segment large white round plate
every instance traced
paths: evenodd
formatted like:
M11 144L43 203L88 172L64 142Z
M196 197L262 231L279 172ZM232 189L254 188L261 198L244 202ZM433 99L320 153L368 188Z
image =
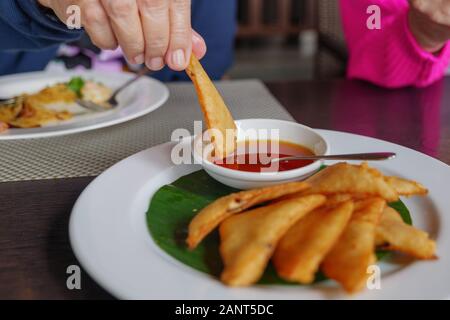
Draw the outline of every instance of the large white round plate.
M105 172L90 184L77 201L70 219L70 240L75 254L85 269L99 284L116 297L124 299L320 299L349 298L332 280L312 286L265 286L257 285L247 288L230 288L223 285L217 280L180 263L161 250L153 241L147 229L145 215L152 195L162 186L200 168L194 165L172 166L170 156L173 143L167 143L139 153L117 164ZM450 179L450 167L443 163L428 156L401 146L375 139L351 134L324 130L318 130L329 142L333 151L338 153L392 151L398 154L397 159L372 164L384 172L420 181L431 190L427 197L416 197L404 200L411 212L415 226L427 231L437 242L439 259L432 261L405 262L401 261L380 263L382 271L381 290L366 290L351 298L366 299L398 299L431 298L444 299L450 297L450 198L448 192L448 183Z
M0 134L0 140L7 140L39 138L58 136L87 131L106 127L132 120L153 111L158 108L166 102L169 96L168 88L160 82L154 79L148 77L144 77L122 92L118 97L119 104L115 109L104 112L90 113L75 116L73 119L37 128L25 129L12 129ZM118 87L134 76L130 73L106 73L91 71L72 71L61 73L35 72L9 76L0 77L0 97L11 97L19 95L23 93L34 93L48 86L60 82L65 82L76 76L80 76L88 80L92 80L100 82L113 89Z

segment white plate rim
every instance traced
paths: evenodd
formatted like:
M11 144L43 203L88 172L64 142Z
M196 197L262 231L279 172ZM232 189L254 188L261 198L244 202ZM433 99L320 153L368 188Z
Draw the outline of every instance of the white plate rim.
M102 181L122 170L129 164L137 165L150 159L144 159L151 154L152 150L160 152L169 150L174 143L168 143L140 152L118 163L106 171L91 183L81 195L77 201L72 212L69 225L69 236L72 247L77 258L84 268L99 284L116 297L123 299L225 299L319 299L325 298L342 299L352 298L357 299L377 299L381 298L394 299L445 299L450 298L450 276L442 273L450 265L448 256L443 256L436 262L419 262L407 267L404 271L393 274L388 282L387 291L383 288L381 296L376 293L366 291L356 296L347 296L340 293L330 292L323 293L323 288L316 289L310 288L311 294L305 294L303 290L297 292L291 288L282 288L283 293L275 292L281 288L271 286L271 291L261 286L239 289L231 289L224 286L217 281L184 266L162 252L152 252L153 257L162 261L166 264L168 269L177 270L179 274L172 274L171 278L183 278L182 274L199 283L198 287L185 292L176 292L177 287L172 283L167 283L168 288L172 285L173 294L165 288L149 288L150 294L142 294L138 288L127 288L123 278L118 280L109 278L105 271L110 267L96 261L98 257L92 256L92 244L88 244L86 235L81 232L82 220L90 213L84 212L91 194L96 192L97 188L101 188ZM450 178L450 167L444 163L429 156L408 148L373 138L347 133L325 130L317 130L328 138L339 136L346 141L357 139L394 149L407 155L415 157L430 164L434 170L440 171L440 177ZM438 243L438 253L450 252L450 222L448 216L439 216L440 221ZM440 206L450 209L450 199L442 197L446 193L441 191L439 185L430 188L432 196L438 200ZM433 281L424 282L420 277L412 280L411 273L422 274L429 271ZM144 247L150 250L158 249L154 243L152 249L147 242ZM437 279L436 270L447 279ZM123 236L120 229L117 236ZM331 143L333 150L337 146ZM149 242L153 242L148 234ZM125 278L129 275L120 274ZM120 264L127 265L127 261ZM186 270L180 271L180 267ZM147 275L154 278L154 275Z
M154 103L136 112L130 113L124 116L119 116L115 119L88 125L81 125L78 127L67 129L45 131L47 127L41 127L39 132L15 134L0 134L0 141L20 140L55 137L69 135L109 127L136 119L156 110L167 102L170 94L169 90L166 85L156 79L149 77L144 78L159 94L159 96ZM125 81L132 78L134 74L126 72L103 72L91 70L85 70L81 71L54 72L42 71L32 72L3 76L0 77L0 85L3 83L12 83L22 81L31 81L39 79L45 83L51 81L51 79L62 77L69 78L75 76L81 76L85 78L91 78L95 79L101 77L121 78ZM122 110L128 108L125 106ZM62 121L61 125L65 124Z

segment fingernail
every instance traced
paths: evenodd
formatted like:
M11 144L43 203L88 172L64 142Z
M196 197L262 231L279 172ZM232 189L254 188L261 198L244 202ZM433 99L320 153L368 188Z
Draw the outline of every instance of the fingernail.
M134 63L137 64L143 64L145 60L145 58L144 54L141 54L137 56L134 59Z
M194 45L196 44L200 44L202 41L202 39L194 32L192 35L192 41Z
M161 57L157 57L149 60L148 65L149 69L154 70L152 71L157 71L163 68L164 66L164 62L162 58Z
M177 49L179 50L174 51L172 55L172 61L175 67L180 68L180 69L185 67L185 63L186 63L184 51L181 49Z

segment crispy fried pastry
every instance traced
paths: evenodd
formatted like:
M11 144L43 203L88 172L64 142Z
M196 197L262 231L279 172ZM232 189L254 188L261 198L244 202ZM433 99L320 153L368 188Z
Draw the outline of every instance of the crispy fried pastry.
M395 189L398 194L402 196L422 195L426 195L428 192L427 188L426 188L418 182L397 177L393 176L387 176L386 175L385 180L391 187Z
M232 215L243 211L256 205L275 199L286 195L300 192L308 188L308 184L304 182L294 182L257 189L239 192L220 198L209 205L199 212L190 223L189 228L189 232L187 242L189 248L194 249L202 240L206 236L224 220Z
M326 205L315 210L299 221L283 236L278 245L274 254L273 262L278 274L283 278L289 281L293 281L305 284L312 283L321 262L339 238L348 222L353 211L353 202L349 201L341 202L336 205L328 205L328 200Z
M406 254L418 259L432 259L436 258L435 254L436 248L436 244L433 240L429 239L429 235L425 232L417 229L405 223L394 209L386 207L382 214L380 222L376 229L377 244L383 244L384 249L398 251Z
M385 201L380 198L373 198L355 203L355 208L350 221L336 244L325 258L322 265L322 270L328 277L337 281L344 287L347 292L352 293L359 291L363 288L370 274L367 272L367 268L376 261L375 252L375 230L385 206Z
M325 202L326 198L321 195L311 195L284 201L274 204L256 209L233 216L224 221L219 228L221 241L220 246L220 252L225 266L220 279L226 284L232 286L248 286L258 281L263 273L267 264L271 257L279 240L291 226L304 216Z
M386 182L382 174L375 169L369 167L364 163L361 165L353 165L346 163L338 163L324 169L315 175L305 181L311 184L311 189L306 190L308 194L322 194L329 195L341 193L361 195L371 197L380 197L390 202L398 200L398 195L395 189Z

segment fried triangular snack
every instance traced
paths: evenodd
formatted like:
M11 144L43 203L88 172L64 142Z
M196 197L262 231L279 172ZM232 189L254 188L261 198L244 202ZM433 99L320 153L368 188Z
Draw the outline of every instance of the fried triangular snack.
M334 247L325 258L321 268L327 277L335 280L341 284L347 292L352 293L359 291L364 287L369 276L368 267L376 261L376 257L374 253L375 247L375 230L385 206L385 201L380 198L372 198L355 203L355 208L350 221Z
M387 206L383 212L383 213L379 224L376 229L377 244L383 244L383 249L398 251L419 259L432 259L436 258L435 253L436 249L436 245L435 241L431 240L426 232L417 229L405 223L401 218L397 211Z
M308 213L324 203L327 197L320 195L311 195L284 201L274 204L256 209L233 216L224 221L219 228L221 241L220 246L220 253L225 266L220 279L226 284L232 286L248 286L258 281L263 273L267 264L271 257L279 240L291 226Z
M192 54L190 62L186 72L194 84L205 120L209 133L211 141L214 145L214 158L222 159L231 154L235 151L237 130L234 120L222 97L211 80L194 54Z
M311 185L311 189L307 190L307 194L314 194L318 193L328 195L339 193L356 194L374 197L380 197L390 202L398 200L398 195L395 189L386 182L382 174L375 169L368 167L366 163L359 165L353 165L346 163L339 163L328 167L306 180Z
M384 237L381 232L377 232L383 220L386 222L387 219L391 222L401 223L404 221L403 220L400 214L394 209L388 206L386 206L383 212L378 225L377 225L375 237L375 244L377 247L386 246L387 242L387 241Z
M351 216L353 211L353 201L348 201L342 202L335 206L329 206L327 201L326 205L313 211L293 225L280 241L274 253L273 262L279 276L287 280L307 284L313 282L320 264L326 255L332 248L341 235Z
M188 237L186 241L189 248L193 249L201 242L203 238L219 225L225 219L234 214L241 212L254 206L290 194L296 193L303 191L310 186L304 182L292 182L289 183L262 188L239 192L228 195L218 199L200 211L193 219L190 223Z
M393 188L394 188L399 195L407 196L418 195L426 195L428 192L427 188L426 188L418 182L397 177L393 176L387 176L386 178L385 176L385 181Z

